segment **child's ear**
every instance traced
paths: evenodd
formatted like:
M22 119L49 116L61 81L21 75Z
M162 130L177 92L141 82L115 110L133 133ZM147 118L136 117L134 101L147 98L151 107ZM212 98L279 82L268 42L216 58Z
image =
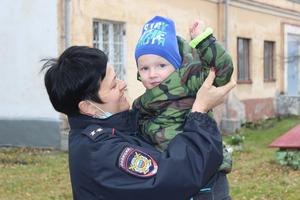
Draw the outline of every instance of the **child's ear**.
M78 106L80 113L93 116L96 115L96 111L92 105L86 100L82 100L84 101L80 101L78 104Z

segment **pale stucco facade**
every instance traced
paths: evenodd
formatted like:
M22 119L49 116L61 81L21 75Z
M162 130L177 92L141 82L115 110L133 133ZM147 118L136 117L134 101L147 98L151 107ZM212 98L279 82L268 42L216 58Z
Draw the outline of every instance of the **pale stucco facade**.
M72 1L71 19L71 45L87 45L92 46L93 38L93 32L92 23L93 19L99 19L124 22L126 27L125 62L127 76L126 78L128 86L128 95L131 100L142 94L144 88L140 82L136 80L136 74L137 72L134 57L134 49L144 23L155 15L162 15L174 19L177 27L178 34L188 38L188 25L195 19L204 19L204 21L215 29L216 33L219 33L218 24L218 5L215 3L204 1L200 4L203 10L208 10L211 12L203 13L198 11L199 2L195 1L190 1L186 6L181 0L167 1L161 1L157 0L149 1L145 0L137 1L124 0L120 1L108 1L98 0L84 1Z
M2 4L0 18L4 25L0 31L1 55L0 63L2 76L0 88L2 96L2 105L0 109L0 121L1 145L59 147L62 140L58 133L58 126L60 119L59 114L52 107L46 93L43 83L42 74L38 73L42 64L39 59L58 56L69 45L84 45L93 46L93 20L105 20L124 23L124 64L126 72L125 76L128 86L128 96L132 100L143 93L144 89L141 83L136 80L136 66L134 58L134 49L142 27L144 23L155 15L162 15L173 19L177 27L177 34L189 39L188 26L196 19L200 19L213 28L216 38L226 46L231 55L236 69L237 65L237 37L242 37L250 39L250 73L251 83L239 83L229 96L227 103L215 109L215 118L230 131L239 127L238 123L246 120L250 121L273 116L277 113L281 114L290 113L300 115L300 63L298 58L296 66L284 61L293 47L300 56L300 0L294 0L164 0L56 0L52 1L36 0L20 0L14 1L4 0ZM265 40L275 42L275 81L265 82L263 78L263 45ZM233 77L237 78L236 70Z
M177 34L181 35L188 39L188 25L196 19L200 19L213 28L216 38L223 43L227 40L228 50L232 56L235 67L237 64L237 37L250 38L250 73L251 83L239 83L233 92L234 96L245 104L246 114L246 119L251 120L274 115L275 111L273 100L277 94L286 92L286 76L284 59L285 51L284 31L285 25L291 25L300 28L300 3L295 1L281 0L259 0L255 1L235 0L227 1L227 23L225 20L225 2L216 0L189 0L185 1L175 0L167 0L163 1L155 0L150 1L144 0L135 1L131 0L91 0L89 1L81 0L70 1L71 7L71 22L70 35L71 45L87 45L92 46L93 42L93 19L98 19L123 22L126 28L125 60L126 74L126 80L128 84L128 95L131 101L138 96L143 93L144 89L141 83L136 80L136 66L134 58L134 49L142 27L144 23L155 15L161 15L171 18L176 22ZM265 40L275 42L275 81L267 82L263 81L263 46ZM249 118L247 113L253 111L252 106L256 111ZM264 109L255 108L255 104L259 106ZM226 29L228 34L227 39L225 33ZM236 71L233 76L237 78ZM261 106L258 102L264 102ZM265 110L267 104L269 108Z

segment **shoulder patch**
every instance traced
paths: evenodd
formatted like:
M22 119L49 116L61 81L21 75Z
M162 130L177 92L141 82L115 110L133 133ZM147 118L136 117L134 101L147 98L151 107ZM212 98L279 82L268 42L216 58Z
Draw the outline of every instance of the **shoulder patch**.
M98 125L91 125L89 126L85 129L84 129L82 133L86 135L93 140L94 140L100 135L101 135L106 132L111 132L112 134L112 129L105 128L105 129L101 127Z
M145 178L154 176L157 172L158 168L157 162L149 155L141 150L129 147L126 147L121 153L119 157L118 164L119 167L126 172L135 176L139 177L143 177Z

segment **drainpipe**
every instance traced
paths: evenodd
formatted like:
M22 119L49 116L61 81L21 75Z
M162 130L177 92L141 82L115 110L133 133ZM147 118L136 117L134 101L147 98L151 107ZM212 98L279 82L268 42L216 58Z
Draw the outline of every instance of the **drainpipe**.
M68 141L69 129L68 120L66 116L67 115L65 115L61 113L59 116L60 120L60 150L67 151L69 147L68 146ZM64 35L65 43L65 48L66 50L69 46L70 48L70 21L71 17L70 6L71 0L65 0L64 3L64 19L65 37Z
M71 17L70 6L71 0L65 0L65 48L71 47L70 46L70 25Z
M224 0L224 47L227 52L228 50L229 41L228 30L228 8L229 0ZM228 95L226 102L224 102L225 110L225 115L223 119L225 122L225 130L229 131L229 123L230 125L229 118L230 120L229 111L229 104L228 100L229 96Z
M224 0L224 46L227 51L228 51L229 37L228 22L229 18L228 20L228 8L229 0Z

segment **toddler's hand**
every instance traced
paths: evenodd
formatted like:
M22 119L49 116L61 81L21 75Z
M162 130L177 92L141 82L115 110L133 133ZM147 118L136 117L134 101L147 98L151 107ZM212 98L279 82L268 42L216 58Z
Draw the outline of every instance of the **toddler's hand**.
M189 28L189 31L191 39L193 39L202 33L204 29L204 22L199 20L195 21Z

